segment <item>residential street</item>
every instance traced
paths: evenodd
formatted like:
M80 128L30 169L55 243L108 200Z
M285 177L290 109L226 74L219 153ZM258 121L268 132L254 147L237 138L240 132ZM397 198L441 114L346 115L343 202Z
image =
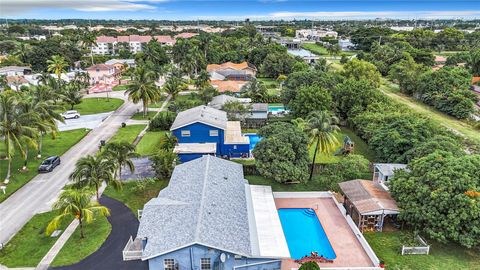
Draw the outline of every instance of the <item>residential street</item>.
M127 101L121 107L62 156L61 157L62 163L53 172L45 174L39 174L0 205L0 243L5 243L35 214L44 211L49 210L51 205L56 199L61 190L68 181L69 176L73 170L76 162L79 158L95 153L98 149L101 140L107 140L114 135L120 127L122 122L126 122L134 113L142 107L140 103L136 105ZM110 97L118 96L120 98L126 99L122 92L117 92L109 93ZM99 96L102 94L95 94L94 96Z

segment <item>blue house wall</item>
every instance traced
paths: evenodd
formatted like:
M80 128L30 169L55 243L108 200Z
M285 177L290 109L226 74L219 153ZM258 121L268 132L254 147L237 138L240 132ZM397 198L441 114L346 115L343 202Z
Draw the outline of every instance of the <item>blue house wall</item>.
M176 129L172 131L173 135L177 138L178 143L217 143L216 151L216 155L219 156L241 157L249 154L249 144L224 144L224 130L216 127L210 126L206 124L200 123L194 123L189 125ZM200 157L205 154L179 154L180 162L186 162ZM210 131L215 129L218 133L218 136L210 136ZM182 136L182 131L186 131L190 131L190 136Z
M251 265L243 267L237 269L242 270L277 270L281 268L281 261L276 259L260 258L262 259L241 257L236 259L234 254L211 248L196 244L195 245L189 246L148 260L149 266L149 270L164 270L164 259L174 259L179 268L177 269L186 270L201 270L201 258L210 258L212 270L232 270L236 266ZM220 262L220 255L225 252L226 258L225 263Z

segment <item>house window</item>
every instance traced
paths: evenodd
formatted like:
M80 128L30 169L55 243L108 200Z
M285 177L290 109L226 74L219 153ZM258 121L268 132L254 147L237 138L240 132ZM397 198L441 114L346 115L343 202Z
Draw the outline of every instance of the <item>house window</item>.
M175 262L174 259L164 259L164 269L167 270L174 270L175 266Z
M234 149L236 150L237 149L237 145L234 145L233 148Z
M211 262L210 258L201 258L201 270L211 270Z
M218 130L210 130L209 133L210 136L218 136Z
M184 137L190 137L190 130L182 130L181 132L181 136Z

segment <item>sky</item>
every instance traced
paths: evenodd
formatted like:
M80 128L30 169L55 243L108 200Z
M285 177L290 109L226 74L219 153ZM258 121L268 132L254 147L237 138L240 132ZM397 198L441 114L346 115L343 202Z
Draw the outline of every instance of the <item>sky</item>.
M168 20L196 20L201 19L224 20L244 20L248 17L252 20L309 19L318 20L341 19L363 19L386 18L413 19L438 19L447 18L480 19L480 0L328 0L209 0L205 1L197 0L0 0L0 18L54 19L64 19L68 18L83 19L145 19Z

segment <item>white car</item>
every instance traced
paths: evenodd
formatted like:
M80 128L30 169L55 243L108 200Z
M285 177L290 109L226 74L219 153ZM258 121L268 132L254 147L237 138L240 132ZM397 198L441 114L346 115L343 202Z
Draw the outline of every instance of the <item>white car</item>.
M80 117L80 113L78 111L74 110L71 110L67 111L61 114L61 116L65 119L78 119Z

